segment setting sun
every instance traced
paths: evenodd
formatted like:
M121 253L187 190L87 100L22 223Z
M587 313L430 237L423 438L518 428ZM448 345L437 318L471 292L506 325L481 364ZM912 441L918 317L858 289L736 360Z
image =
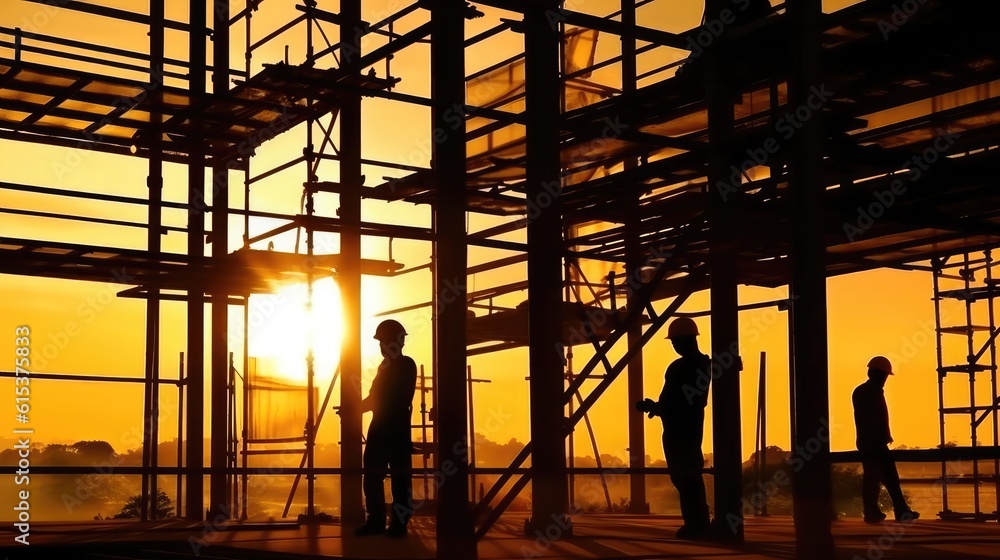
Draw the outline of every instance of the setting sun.
M315 281L313 287L312 310L308 309L307 285L303 283L289 285L272 294L251 296L251 308L260 311L251 315L249 323L249 355L264 358L266 363L272 363L277 370L266 374L304 384L306 380L306 357L311 338L315 361L315 375L320 378L328 378L336 369L340 354L340 344L342 333L340 291L333 279L328 278Z
M478 560L651 558L741 555L757 559L994 558L1000 534L1000 183L1000 0L0 0L0 333L0 390L7 400L0 450L0 518L7 526L0 558L396 558Z

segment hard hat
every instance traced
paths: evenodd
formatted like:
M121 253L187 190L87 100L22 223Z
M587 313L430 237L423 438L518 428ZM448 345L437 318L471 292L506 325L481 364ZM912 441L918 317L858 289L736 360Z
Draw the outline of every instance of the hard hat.
M892 366L890 362L886 357L882 356L875 356L868 362L867 367L882 371L890 375L894 375L892 370Z
M671 322L668 328L668 333L666 338L668 339L680 336L695 336L699 335L698 327L694 321L687 317L679 317Z
M402 325L396 320L389 319L381 322L377 327L373 338L385 342L389 342L398 341L401 335L405 336L407 333Z

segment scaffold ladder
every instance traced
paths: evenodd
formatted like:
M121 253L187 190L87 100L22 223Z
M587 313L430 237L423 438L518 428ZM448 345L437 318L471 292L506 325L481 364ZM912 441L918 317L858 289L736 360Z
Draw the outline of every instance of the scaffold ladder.
M982 446L980 431L989 419L992 425L992 446L1000 445L1000 400L998 396L996 339L1000 331L996 326L995 303L1000 293L1000 278L995 277L995 264L989 249L981 254L968 252L932 260L937 344L938 402L940 447L948 446L948 420L964 418L968 421L971 447ZM946 460L941 463L942 510L938 515L943 519L980 521L1000 519L1000 459L993 459L992 473L983 473L981 460L971 459L971 472L948 472L953 469ZM949 505L949 486L968 482L972 487L973 512L953 511ZM960 406L949 406L945 385L949 376L963 375L967 381L967 401ZM991 482L995 488L995 508L992 513L984 513L982 501L982 484ZM948 363L947 350L956 347L953 342L960 342L964 344L965 358L963 362L955 364ZM976 374L989 372L989 402L984 405L977 405L977 393L984 393L983 380ZM950 301L960 303L962 321L956 322L951 319L944 304ZM959 285L943 289L945 282ZM981 273L982 283L975 278Z

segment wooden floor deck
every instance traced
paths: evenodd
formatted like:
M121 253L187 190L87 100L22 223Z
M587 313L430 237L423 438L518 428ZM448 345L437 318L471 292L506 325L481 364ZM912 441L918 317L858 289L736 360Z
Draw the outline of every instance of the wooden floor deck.
M5 542L0 555L12 558L177 559L191 558L248 559L348 558L353 559L430 559L435 557L433 519L415 518L411 534L406 540L390 540L383 537L347 538L339 525L315 526L251 524L218 532L184 522L165 522L150 524L111 522L87 524L32 524L31 546L14 546L12 528L5 527ZM678 541L672 535L681 522L675 517L620 515L581 515L574 518L574 536L549 540L545 538L526 538L519 531L525 517L509 514L478 546L479 558L486 560L508 560L529 558L558 559L619 559L724 558L728 560L795 558L795 540L791 517L748 518L744 545ZM996 559L1000 548L1000 524L947 522L934 519L905 524L867 525L856 519L838 521L833 525L838 559Z

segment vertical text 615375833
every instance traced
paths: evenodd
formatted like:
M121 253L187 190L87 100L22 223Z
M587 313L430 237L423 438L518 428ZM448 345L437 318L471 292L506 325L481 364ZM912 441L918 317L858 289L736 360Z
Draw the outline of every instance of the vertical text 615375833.
M14 446L18 454L18 464L14 480L17 494L14 509L16 515L15 530L15 541L24 545L29 545L30 525L30 497L29 484L31 436L34 430L30 426L30 371L31 333L29 326L17 326L15 330L15 415L16 422L13 432L16 442Z

